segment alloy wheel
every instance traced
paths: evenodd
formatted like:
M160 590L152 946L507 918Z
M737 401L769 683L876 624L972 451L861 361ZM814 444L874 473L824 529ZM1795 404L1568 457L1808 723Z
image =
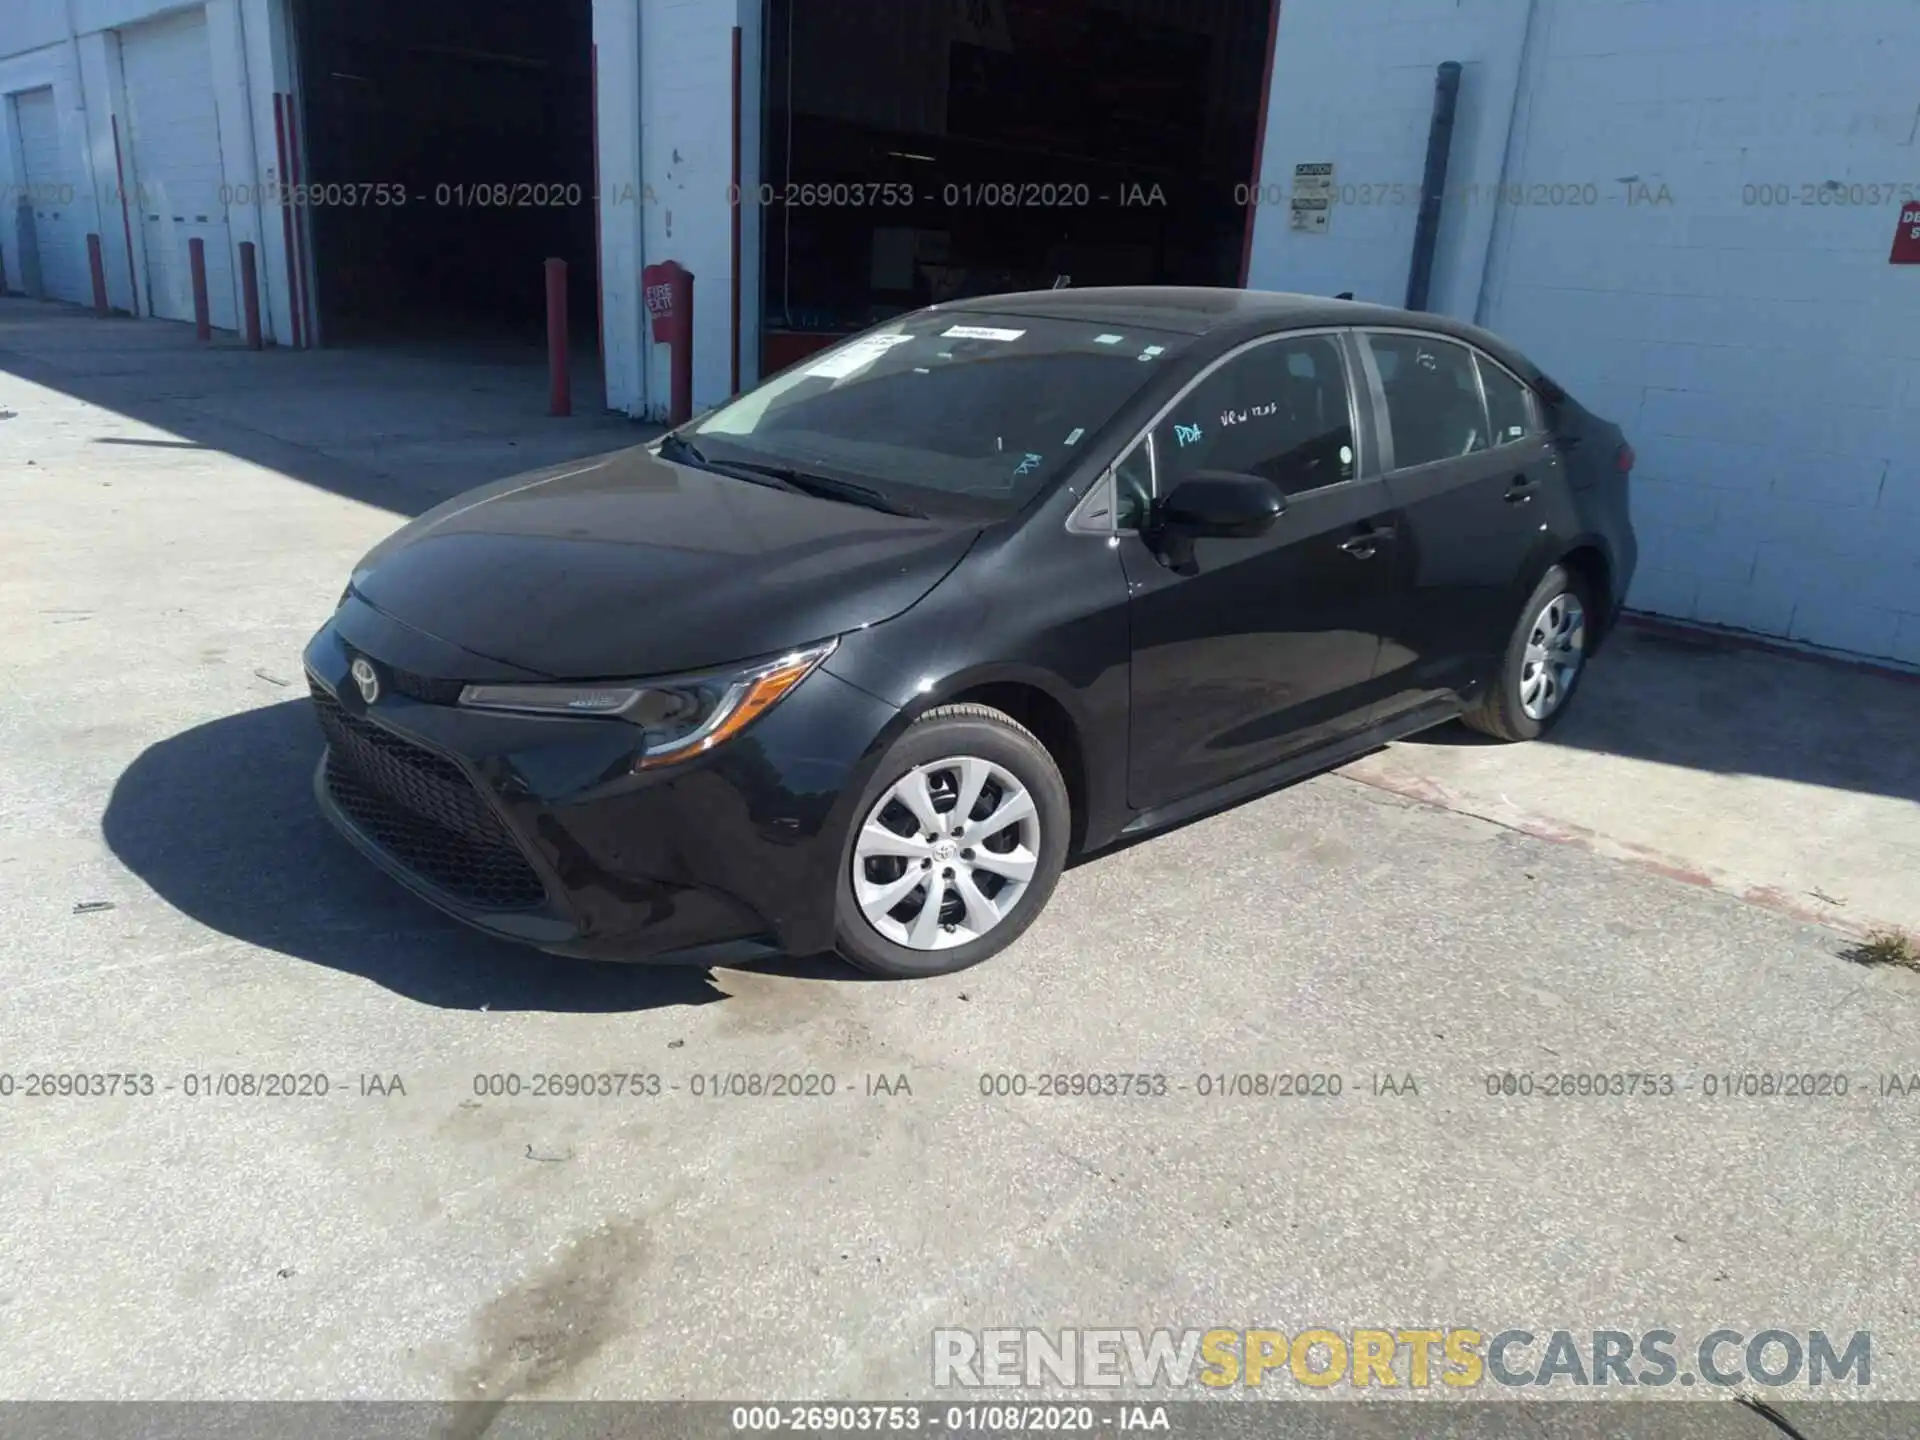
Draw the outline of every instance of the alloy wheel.
M886 941L920 951L945 949L975 941L999 925L1021 901L1039 864L1041 837L1038 808L1025 786L1006 767L975 756L958 756L917 765L889 786L865 816L853 848L853 893L864 918Z

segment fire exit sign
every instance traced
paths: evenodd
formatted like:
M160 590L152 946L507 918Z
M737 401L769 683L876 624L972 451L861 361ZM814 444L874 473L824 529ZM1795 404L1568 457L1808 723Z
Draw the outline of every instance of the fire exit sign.
M1900 216L1890 258L1891 264L1920 264L1920 202L1907 202L1900 207Z

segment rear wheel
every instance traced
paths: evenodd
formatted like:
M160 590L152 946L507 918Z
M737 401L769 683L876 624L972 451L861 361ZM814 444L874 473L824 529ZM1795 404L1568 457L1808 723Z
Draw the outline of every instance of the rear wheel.
M912 725L890 749L855 809L836 890L836 927L839 952L860 969L893 979L947 974L983 962L1016 940L1046 905L1065 863L1071 810L1065 784L1050 754L1032 734L1001 712L977 705L950 705L933 710Z
M1591 598L1581 578L1558 564L1547 572L1524 606L1504 657L1500 673L1477 707L1462 717L1470 727L1502 740L1517 742L1540 738L1560 720L1571 703L1584 670L1590 634Z

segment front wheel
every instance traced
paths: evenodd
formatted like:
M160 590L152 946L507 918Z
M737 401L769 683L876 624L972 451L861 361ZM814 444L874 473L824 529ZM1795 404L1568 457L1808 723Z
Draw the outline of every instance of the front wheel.
M887 978L925 977L966 969L995 955L1020 936L1046 905L1065 863L1071 810L1065 784L1051 755L1029 731L998 710L964 703L936 708L910 726L887 753L855 809L836 888L837 948L856 967Z
M1477 707L1462 717L1469 726L1498 739L1515 742L1540 738L1566 713L1584 671L1590 637L1591 598L1581 578L1558 564L1547 572L1525 604L1504 656L1501 671Z

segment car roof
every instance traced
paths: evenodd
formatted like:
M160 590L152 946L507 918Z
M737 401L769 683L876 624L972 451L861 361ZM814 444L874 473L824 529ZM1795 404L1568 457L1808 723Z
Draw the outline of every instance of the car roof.
M1009 314L1111 325L1131 325L1196 336L1216 336L1228 341L1272 331L1327 326L1365 326L1409 328L1454 338L1479 346L1532 382L1542 378L1538 368L1498 337L1478 327L1442 315L1300 293L1222 288L1169 286L1132 286L1045 290L974 297L935 305L935 311Z

